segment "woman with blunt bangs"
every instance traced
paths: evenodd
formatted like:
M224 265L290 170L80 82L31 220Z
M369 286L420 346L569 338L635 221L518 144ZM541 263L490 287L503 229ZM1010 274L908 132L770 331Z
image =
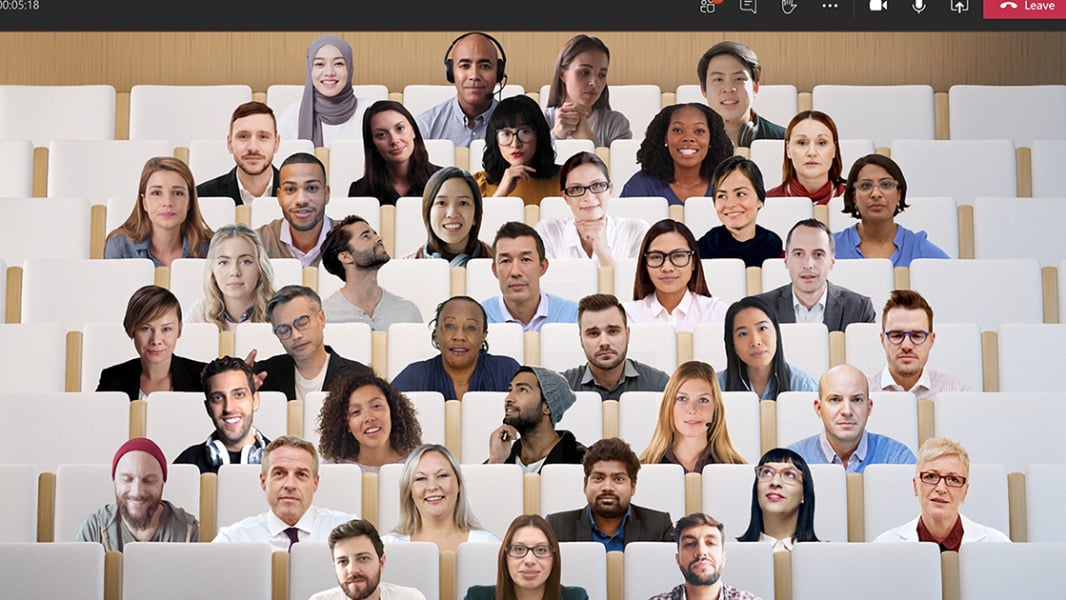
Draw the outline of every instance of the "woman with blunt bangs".
M689 197L704 197L713 195L712 176L718 164L733 154L733 146L724 129L722 117L702 103L672 104L662 109L650 122L636 156L641 169L630 178L623 187L621 197L661 196L666 198L671 205L682 205Z
M796 114L788 125L785 135L782 184L765 192L767 197L807 197L816 205L825 205L834 197L842 195L845 189L845 181L842 176L842 165L837 127L829 115L821 111L807 110Z
M477 182L468 172L456 167L444 167L433 174L427 182L422 201L422 216L427 235L427 243L409 252L402 258L442 258L449 261L452 266L465 266L470 258L492 258L492 248L478 238L483 216L483 198Z
M399 521L395 529L382 536L383 542L429 541L437 544L440 551L455 551L460 544L467 542L500 542L499 537L482 528L469 505L464 478L458 461L446 447L438 444L423 444L412 450L406 459L400 477L400 512Z
M744 464L746 460L733 445L728 432L724 404L715 371L711 365L698 361L687 361L678 366L668 382L661 401L656 424L650 442L640 456L640 462L647 464L679 464L689 473L701 473L705 465L712 464Z
M784 448L774 448L764 453L755 469L755 475L752 492L751 513L748 529L737 540L744 542L763 542L772 544L774 552L792 551L795 542L819 542L814 530L815 506L814 479L806 462L799 454Z
M191 305L185 320L190 323L201 322L213 323L222 331L234 331L239 323L247 322L260 323L270 322L266 315L266 304L274 293L272 264L257 232L246 225L237 223L223 226L214 235L208 249L203 278L204 298Z
M381 205L395 205L399 198L405 196L421 196L431 175L441 168L430 162L428 151L415 119L403 104L390 100L381 100L372 104L363 116L362 135L364 154L364 173L362 178L352 183L348 192L348 197L369 196L377 198Z
M544 114L547 121L552 127L552 139L591 139L597 147L608 147L615 139L632 139L632 133L629 121L624 114L610 108L607 79L610 56L609 50L601 39L579 33L564 44L557 58Z
M350 370L344 372L331 383L318 416L319 451L325 463L355 463L365 472L378 472L384 464L403 462L411 450L421 444L421 428L415 408L409 399L385 380L366 370Z
M538 205L543 197L556 195L559 189L559 166L555 164L556 156L552 145L550 127L536 101L523 94L501 100L491 116L486 131L483 170L474 174L483 196L521 197L526 205Z
M787 363L785 359L779 322L771 306L763 299L757 296L748 296L730 305L725 318L724 339L727 362L726 370L718 373L719 385L723 391L752 391L762 400L775 400L780 393L790 391L818 391L818 382L812 375Z
M175 157L153 157L146 161L140 177L137 200L125 222L107 235L104 258L149 258L157 266L170 266L173 260L179 258L203 258L213 233L204 220L199 210L196 187L192 173L186 164Z
M561 553L557 537L548 522L538 514L527 514L516 517L511 523L499 548L496 584L470 586L463 600L588 600L588 593L581 587L562 586L561 581Z

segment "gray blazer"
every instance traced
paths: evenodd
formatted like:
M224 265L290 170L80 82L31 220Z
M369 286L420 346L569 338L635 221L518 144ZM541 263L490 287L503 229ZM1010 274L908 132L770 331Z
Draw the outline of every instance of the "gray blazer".
M850 290L827 281L826 305L823 316L823 321L829 331L844 331L848 324L858 322L874 322L877 317L869 297ZM792 300L792 283L758 295L773 307L780 323L795 323L796 319Z

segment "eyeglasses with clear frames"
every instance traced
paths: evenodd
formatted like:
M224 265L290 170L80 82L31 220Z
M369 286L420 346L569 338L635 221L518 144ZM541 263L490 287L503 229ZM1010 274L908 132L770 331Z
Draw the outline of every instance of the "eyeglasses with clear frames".
M302 315L293 321L291 325L287 324L281 324L274 327L273 331L280 340L286 340L292 337L293 332L293 328L300 331L305 331L309 326L311 319L311 315Z
M496 135L498 144L502 146L510 146L513 142L516 137L520 143L529 143L535 140L536 136L535 131L528 127L521 127L516 130L504 129L497 130Z
M790 468L785 468L778 470L767 465L760 465L755 467L756 476L758 481L766 482L772 480L776 474L780 474L783 482L789 485L793 485L802 483L803 479L802 473L798 469Z
M676 267L685 267L691 262L692 256L696 253L693 251L675 250L668 254L656 251L648 252L644 254L646 265L651 268L657 268L662 266L668 256L672 265Z
M893 179L883 179L875 183L875 182L868 180L864 180L856 182L853 185L854 189L863 193L871 193L875 186L883 192L890 192L897 189L899 186L899 182Z
M563 193L569 197L579 197L585 194L586 191L596 194L604 192L609 188L610 183L606 181L597 181L586 186L580 185L575 185L564 188Z
M912 343L916 345L922 345L929 337L931 332L920 330L913 330L909 331L903 330L891 330L884 332L885 337L891 344L898 345L902 343L908 337Z
M550 545L538 545L531 547L519 544L512 544L507 547L507 552L509 556L519 559L523 558L531 551L536 558L545 558L549 557L554 553Z
M967 477L954 474L942 475L932 471L922 471L918 476L920 481L924 484L932 486L937 486L942 479L948 487L957 488L963 487L967 481Z

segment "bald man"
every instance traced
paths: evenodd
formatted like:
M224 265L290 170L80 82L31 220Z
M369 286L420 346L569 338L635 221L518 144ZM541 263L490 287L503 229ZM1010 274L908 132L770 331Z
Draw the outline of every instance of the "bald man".
M916 460L912 451L903 444L889 437L869 432L865 428L873 407L866 376L853 365L843 364L829 369L820 379L818 395L813 404L815 412L820 416L824 425L823 432L804 439L789 446L810 464L838 464L843 466L846 472L862 472L869 464L914 464Z

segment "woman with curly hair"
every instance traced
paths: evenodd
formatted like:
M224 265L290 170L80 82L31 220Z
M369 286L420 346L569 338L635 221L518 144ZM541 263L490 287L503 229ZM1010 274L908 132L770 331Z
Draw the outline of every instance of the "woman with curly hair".
M671 205L683 205L686 198L713 196L712 176L718 164L733 154L733 146L725 131L722 118L707 106L699 103L671 105L662 109L650 122L636 157L641 169L626 182L620 197L635 197L654 196L665 197Z
M318 417L319 451L325 463L355 463L364 471L378 472L383 464L403 462L411 451L421 444L421 429L414 406L406 396L386 381L367 370L348 370L331 383Z

